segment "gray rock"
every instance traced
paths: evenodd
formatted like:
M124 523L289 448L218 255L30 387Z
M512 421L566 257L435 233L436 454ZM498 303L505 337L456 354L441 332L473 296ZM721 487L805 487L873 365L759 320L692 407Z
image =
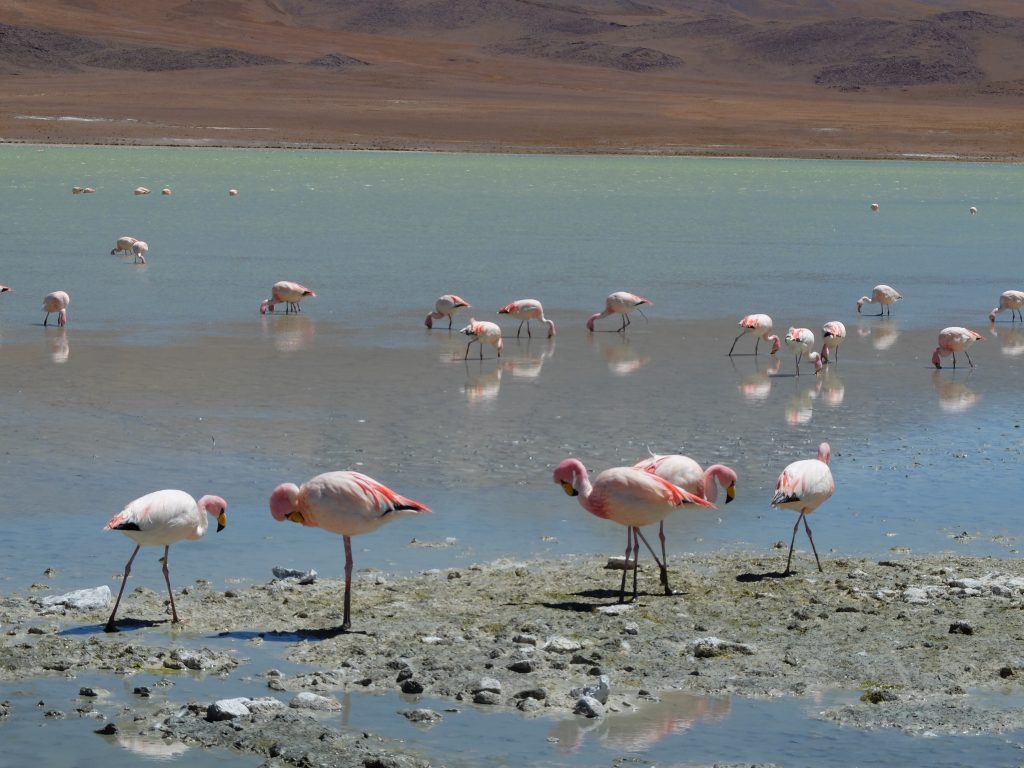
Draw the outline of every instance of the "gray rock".
M544 705L541 700L531 697L525 698L518 701L516 706L520 711L528 713L537 711L543 709Z
M252 714L264 714L279 711L286 709L285 703L273 697L262 697L254 699L248 699L246 705Z
M299 585L308 585L314 583L318 577L317 571L311 569L307 571L276 566L271 569L274 576L279 579L295 579Z
M527 659L514 662L507 666L509 670L518 673L529 673L534 671L536 664L532 661Z
M572 689L569 694L574 698L591 698L597 700L601 705L606 704L610 693L610 680L608 675L603 674L599 676L599 682L593 685Z
M583 715L589 718L595 718L604 715L604 705L595 698L587 696L583 696L578 699L574 708L574 714Z
M411 722L422 724L432 725L442 721L441 714L433 710L426 708L407 710L399 712Z
M573 653L582 649L582 644L574 640L564 637L558 635L549 637L541 647L542 650L555 653Z
M485 691L476 692L473 697L473 701L475 704L488 705L496 705L501 703L501 695L493 691Z
M500 681L492 677L484 677L469 687L469 691L474 694L482 692L491 692L500 694L502 690L502 686Z
M215 721L230 720L242 717L248 717L251 713L247 703L251 700L245 698L235 698L231 699L223 699L210 704L207 710L206 719L210 721Z
M694 640L691 644L693 654L698 658L708 658L733 653L738 653L751 656L755 651L754 647L748 644L725 641L715 637L707 637Z
M958 620L951 624L948 631L951 634L974 635L974 628L968 621Z
M108 586L102 585L98 587L78 590L61 595L32 598L33 602L45 608L54 608L60 606L81 610L94 610L106 608L110 605L112 594Z
M288 706L297 709L306 709L318 711L336 711L342 709L342 704L335 699L310 692L305 691L299 693L289 702Z

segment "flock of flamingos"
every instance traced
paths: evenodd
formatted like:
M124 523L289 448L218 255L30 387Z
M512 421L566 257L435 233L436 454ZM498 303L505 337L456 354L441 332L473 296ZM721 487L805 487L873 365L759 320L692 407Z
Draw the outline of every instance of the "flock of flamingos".
M683 455L654 455L630 467L612 467L591 478L580 460L568 457L554 468L553 479L588 512L626 527L627 534L619 601L625 601L627 572L633 572L632 599L637 600L637 561L642 541L658 565L664 594L670 594L663 520L681 507L713 507L721 486L729 503L736 494L737 472L721 463L703 469L695 460ZM273 518L324 529L342 536L346 556L343 631L351 627L352 536L368 533L399 517L430 512L429 507L401 495L368 476L350 470L319 474L299 486L288 482L277 487L268 500ZM197 500L182 490L159 490L132 501L104 527L124 533L137 544L125 567L120 589L105 630L118 632L115 618L134 560L142 546L163 546L162 569L169 594L172 623L179 622L169 576L169 546L177 541L201 539L209 525L207 515L216 519L218 532L226 526L226 501L211 494ZM780 473L771 504L797 513L784 575L789 575L797 531L802 521L820 572L821 565L807 519L836 489L829 466L830 445L822 442L815 458L792 462ZM741 337L754 334L756 356L761 339L771 345L769 355L777 354L783 342L795 356L796 373L805 353L817 372L838 356L838 348L847 333L842 321L825 323L821 352L813 351L816 335L808 328L790 328L782 340L772 333L772 319L766 314L750 314L739 321L740 331L728 353L732 355ZM593 332L597 321L617 314L621 319L617 332L624 333L630 323L629 314L652 302L641 296L623 291L608 295L603 311L591 315L585 325ZM284 305L286 313L301 312L300 303L317 293L296 282L279 281L259 307L262 314L273 313L277 305ZM941 358L962 352L973 368L967 349L982 335L964 327L947 327L940 332L931 362L941 369ZM556 335L555 323L545 317L541 302L529 298L504 305L498 312L520 321L517 338L525 327L531 337L531 320L547 326L547 337ZM476 342L483 360L483 345L491 345L501 357L502 331L496 323L473 319L459 332L469 337L465 357ZM451 331L454 316L472 305L455 294L438 297L434 310L424 317L428 330L446 317ZM879 315L891 313L891 306L903 296L889 285L879 285L857 301L858 314L866 303L879 305ZM988 317L994 323L997 313L1010 310L1012 320L1024 320L1024 291L1005 291ZM43 298L44 327L54 312L59 326L67 324L68 293L57 290ZM131 236L118 238L111 253L133 254L137 263L145 263L148 244ZM659 522L660 557L640 529ZM12 290L0 285L0 293Z

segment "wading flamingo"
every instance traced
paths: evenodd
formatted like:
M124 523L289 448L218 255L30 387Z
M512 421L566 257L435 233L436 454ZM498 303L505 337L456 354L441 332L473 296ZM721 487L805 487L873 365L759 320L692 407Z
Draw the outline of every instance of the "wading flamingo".
M131 571L132 564L142 546L164 546L164 555L161 559L162 568L170 600L172 623L179 623L169 576L168 556L170 545L179 541L201 539L208 529L207 514L217 519L217 531L223 530L226 525L226 502L218 496L205 495L198 502L185 491L168 489L150 493L131 502L105 525L105 530L120 531L136 542L136 548L125 566L122 583L113 610L105 627L105 632L116 632L115 616Z
M862 296L857 302L857 312L861 313L863 304L880 304L880 310L877 316L884 314L891 314L891 305L904 297L891 286L881 284L874 287L871 296Z
M785 343L787 347L795 355L796 375L800 375L799 364L805 352L812 348L815 343L815 338L813 332L806 328L795 328L791 327L788 331L785 337ZM820 359L815 352L811 354L814 356L809 359L815 360L816 366L816 370L820 370Z
M480 344L480 360L484 359L482 348L485 343L494 346L500 359L503 343L500 327L496 324L488 321L478 321L471 318L469 325L458 332L471 337L467 345L464 359L468 359L469 352L471 344L475 342Z
M588 331L594 332L594 321L615 314L622 315L622 323L617 332L623 332L630 323L628 315L634 310L639 311L643 316L642 305L649 305L653 303L645 298L629 292L621 291L610 294L606 299L606 305L604 311L593 315L589 318L586 324Z
M785 573L789 574L797 529L802 520L812 547L819 570L823 571L813 540L812 534L806 516L814 511L832 495L835 489L835 482L829 467L830 455L830 446L826 441L819 445L817 459L800 460L789 464L779 476L771 503L773 507L792 510L799 513L793 532Z
M350 612L353 561L350 537L374 531L382 525L399 517L430 512L429 508L399 494L375 480L361 473L349 471L332 471L315 476L299 487L291 483L282 484L276 487L268 500L272 516L279 521L292 521L308 527L317 527L343 536L345 555L344 617L340 630L345 632L351 627Z
M116 240L115 247L111 252L111 255L122 254L128 254L132 253L132 246L137 242L136 238L129 236L121 236Z
M146 195L150 194L151 190L143 186L135 188L134 193L136 195Z
M134 258L135 263L146 264L146 259L145 257L148 252L148 245L145 241L137 240L132 246L131 248Z
M962 327L947 327L940 332L938 338L938 345L933 352L932 361L936 369L941 369L940 357L953 355L953 368L956 368L956 352L963 352L967 357L970 367L974 367L967 350L974 342L984 338L978 332Z
M661 582L667 595L673 594L668 582L667 560L659 560L639 528L660 521L684 504L715 508L711 503L651 473L631 467L613 467L598 474L592 484L584 465L578 459L570 458L562 461L554 470L553 479L568 495L577 497L580 504L585 510L598 517L611 520L627 527L626 561L620 586L620 603L625 601L625 583L627 570L633 568L633 600L637 600L637 561L640 540L644 542L659 566Z
M260 313L265 315L268 311L273 313L276 305L282 303L286 303L286 314L293 312L297 313L301 311L299 304L305 297L317 297L314 291L300 284L289 281L279 281L272 286L272 297L262 302L260 306Z
M449 323L448 327L451 331L453 317L459 312L472 306L459 296L452 294L447 294L439 297L435 303L435 310L427 314L424 323L428 329L433 327L433 321L442 319L447 316Z
M525 299L512 302L499 310L497 314L507 314L516 319L520 320L520 324L516 334L519 339L524 322L528 332L528 337L532 338L529 320L534 319L548 325L548 338L554 337L556 332L554 322L544 317L543 307L540 301L533 299Z
M166 187L161 190L161 194L164 196L168 196L172 195L172 190L168 187Z
M8 292L12 292L14 290L8 286L4 285L0 285L0 293Z
M56 291L46 295L43 300L42 309L47 312L43 325L47 326L49 315L54 312L58 313L57 322L60 327L65 326L67 321L67 308L70 302L69 295L63 291Z
M775 335L770 335L773 327L772 318L766 314L751 314L742 318L738 324L744 330L735 338L728 356L732 356L737 341L748 333L754 333L756 338L755 347L755 356L758 352L759 342L762 338L767 342L771 342L771 354L777 353L781 345L779 337Z
M845 325L839 321L831 321L824 324L822 329L823 345L820 354L822 363L831 363L833 354L836 362L838 359L838 348L840 344L846 337L847 333Z
M1022 322L1024 322L1024 315L1021 311L1024 306L1024 291L1012 290L1008 290L1001 294L999 300L999 305L990 312L989 317L989 322L995 322L997 314L1002 311L1011 310L1011 322L1015 321L1019 315Z

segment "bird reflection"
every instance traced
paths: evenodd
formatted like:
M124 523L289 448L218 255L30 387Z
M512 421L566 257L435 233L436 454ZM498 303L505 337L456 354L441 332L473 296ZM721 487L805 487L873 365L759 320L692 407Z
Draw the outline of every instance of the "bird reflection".
M467 362L467 380L463 389L470 403L477 403L493 401L499 393L502 371L501 367L490 368L484 372L470 373L471 364Z
M729 699L704 697L678 691L665 692L660 701L640 703L634 711L626 713L612 713L602 719L596 721L577 718L558 722L551 730L550 736L558 740L559 750L563 752L574 752L581 746L588 732L594 735L606 748L631 752L645 752L666 737L686 732L699 722L721 722L730 714L731 704Z
M878 321L871 325L859 325L857 334L861 337L870 337L870 341L874 349L881 351L890 349L895 343L899 335L899 331L894 321L887 319Z
M842 404L845 396L845 387L842 381L831 366L824 370L820 376L821 381L817 393L828 406L836 407Z
M187 751L189 747L184 743L165 739L155 735L151 736L118 732L115 737L119 745L136 754L149 758L154 758L160 760L177 757Z
M938 396L940 409L946 413L962 413L976 405L980 397L963 383L956 380L956 371L951 378L947 378L938 371L932 371L932 382Z
M554 354L555 346L554 338L543 342L535 343L531 350L531 341L519 342L518 339L515 347L508 349L501 361L501 367L510 372L513 377L522 378L537 378L540 374L544 362Z
M772 355L768 367L762 368L759 361L755 361L755 372L743 375L738 388L741 395L745 400L753 404L763 403L768 397L772 386L772 378L777 375L781 367L781 359L776 355ZM736 364L733 360L733 368L739 373Z
M1006 328L997 330L993 324L989 329L992 336L998 338L1000 344L1000 348L1003 355L1014 357L1024 354L1024 329L1018 328Z
M271 335L276 349L281 352L292 352L311 348L314 342L316 330L315 323L311 318L297 314L290 315L262 316L264 335Z
M634 347L626 336L619 334L613 336L604 334L595 334L591 340L592 346L600 350L607 362L610 371L614 374L624 376L629 375L646 366L650 361L650 357L644 355Z
M47 338L50 355L53 363L58 364L63 364L69 359L70 349L65 328L61 328Z

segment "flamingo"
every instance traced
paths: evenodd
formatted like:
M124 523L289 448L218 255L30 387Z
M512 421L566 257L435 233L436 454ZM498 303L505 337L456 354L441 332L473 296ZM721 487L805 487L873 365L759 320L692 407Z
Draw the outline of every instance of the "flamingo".
M168 557L170 545L183 540L198 540L206 533L208 526L207 514L217 519L219 533L226 525L226 514L227 504L224 499L213 495L205 495L197 503L193 497L181 490L166 489L147 494L131 502L105 525L105 530L118 530L136 542L136 546L125 567L121 586L113 610L105 627L105 632L116 632L115 616L131 571L131 566L141 547L159 545L164 546L164 555L161 559L162 568L169 595L173 623L179 623L169 577Z
M13 292L13 289L8 286L4 285L0 285L0 293L7 292Z
M172 190L168 187L166 187L161 190L161 195L165 196L169 196L172 195Z
M877 203L871 203L870 206L870 210L873 212L877 212L879 209L879 204Z
M524 322L528 332L528 337L532 338L529 322L532 319L536 319L548 326L548 338L554 337L556 332L555 324L552 320L545 318L541 302L534 299L523 299L508 304L499 310L497 314L506 314L521 321L517 333L517 338L519 338Z
M148 252L148 244L144 241L138 240L133 244L131 249L134 256L135 263L146 264L146 259L145 257Z
M228 190L228 195L234 197L234 196L238 196L239 192L237 189L232 188Z
M129 236L121 236L116 240L115 247L111 252L111 255L115 255L119 253L127 254L132 252L132 246L137 242L136 238Z
M43 325L47 326L49 315L54 312L58 313L58 326L62 327L66 325L67 319L67 308L70 302L69 295L63 291L56 291L46 295L43 300L42 309L47 312Z
M762 338L768 342L772 343L770 354L776 354L781 345L778 335L770 335L773 327L772 318L766 314L751 314L742 318L738 324L744 330L735 338L729 353L731 357L737 341L748 333L753 332L756 338L755 347L755 356L758 352L759 342Z
M286 303L286 315L290 312L300 312L299 303L306 297L316 297L316 292L298 283L289 281L278 281L272 287L272 297L263 301L260 306L260 313L265 315L268 311L273 313L276 305L280 303Z
M606 299L606 305L604 311L593 315L587 321L587 330L593 332L595 321L614 314L622 315L622 323L617 332L623 332L630 323L628 315L635 310L639 311L643 315L641 307L646 304L651 306L652 302L645 298L629 292L621 291L610 294Z
M831 357L834 353L836 362L838 359L838 347L845 338L847 334L845 325L840 321L831 321L824 324L822 329L823 345L820 354L821 362L827 363L831 362Z
M940 357L952 354L953 358L953 368L957 367L955 353L961 350L967 357L970 367L975 367L966 349L976 341L985 338L973 330L962 327L947 327L940 332L938 338L938 345L933 352L932 361L936 369L941 369Z
M318 527L343 536L345 553L345 573L344 616L340 631L347 631L351 626L350 613L353 560L350 537L374 531L382 525L399 517L431 512L430 508L397 493L369 476L354 471L332 471L315 476L299 487L291 483L278 484L269 498L269 505L272 516L279 521L289 520L310 527Z
M830 444L822 441L818 449L817 458L797 461L788 465L779 476L771 503L773 507L790 509L799 513L793 532L785 574L789 574L797 529L802 519L814 553L819 571L823 571L806 517L832 496L835 489L835 482L829 467L830 455Z
M435 303L435 310L427 314L424 323L427 328L432 328L434 320L439 320L445 317L449 318L449 331L452 327L452 320L454 315L466 308L470 308L473 306L457 295L451 294L447 294L439 297Z
M977 207L974 206L970 206L968 210L971 215L975 215L979 212L978 211Z
M882 315L883 311L887 314L891 314L891 305L904 297L889 285L881 284L874 287L872 293L871 297L863 296L857 301L857 310L860 314L863 304L880 304L880 309L878 316Z
M673 594L668 582L667 559L663 551L662 561L658 558L641 532L640 527L661 521L682 505L689 503L704 507L714 508L713 504L651 473L632 467L614 467L598 473L592 484L584 466L578 459L568 458L557 465L552 478L568 495L577 497L581 506L595 516L611 520L627 527L626 566L623 572L619 602L625 602L625 588L626 572L630 567L630 550L632 550L633 588L633 600L637 600L637 561L640 540L644 542L659 566L665 594Z
M135 188L134 193L136 195L146 195L150 194L151 190L143 186Z
M1024 323L1024 313L1021 311L1024 306L1024 291L1008 290L1001 294L999 300L999 305L990 312L989 317L989 322L995 322L996 318L996 314L1007 309L1011 311L1011 322L1015 321L1018 316Z
M799 364L805 352L815 345L815 338L813 332L806 328L795 328L791 327L788 331L785 337L785 342L788 348L795 354L796 373L799 377ZM810 359L815 360L816 364L816 370L820 370L820 357L815 353L811 353Z
M495 347L499 358L503 347L500 327L496 324L488 321L478 321L471 318L469 325L458 332L472 337L467 344L464 359L468 359L469 350L472 343L476 342L480 344L480 359L483 359L482 344L489 344Z

